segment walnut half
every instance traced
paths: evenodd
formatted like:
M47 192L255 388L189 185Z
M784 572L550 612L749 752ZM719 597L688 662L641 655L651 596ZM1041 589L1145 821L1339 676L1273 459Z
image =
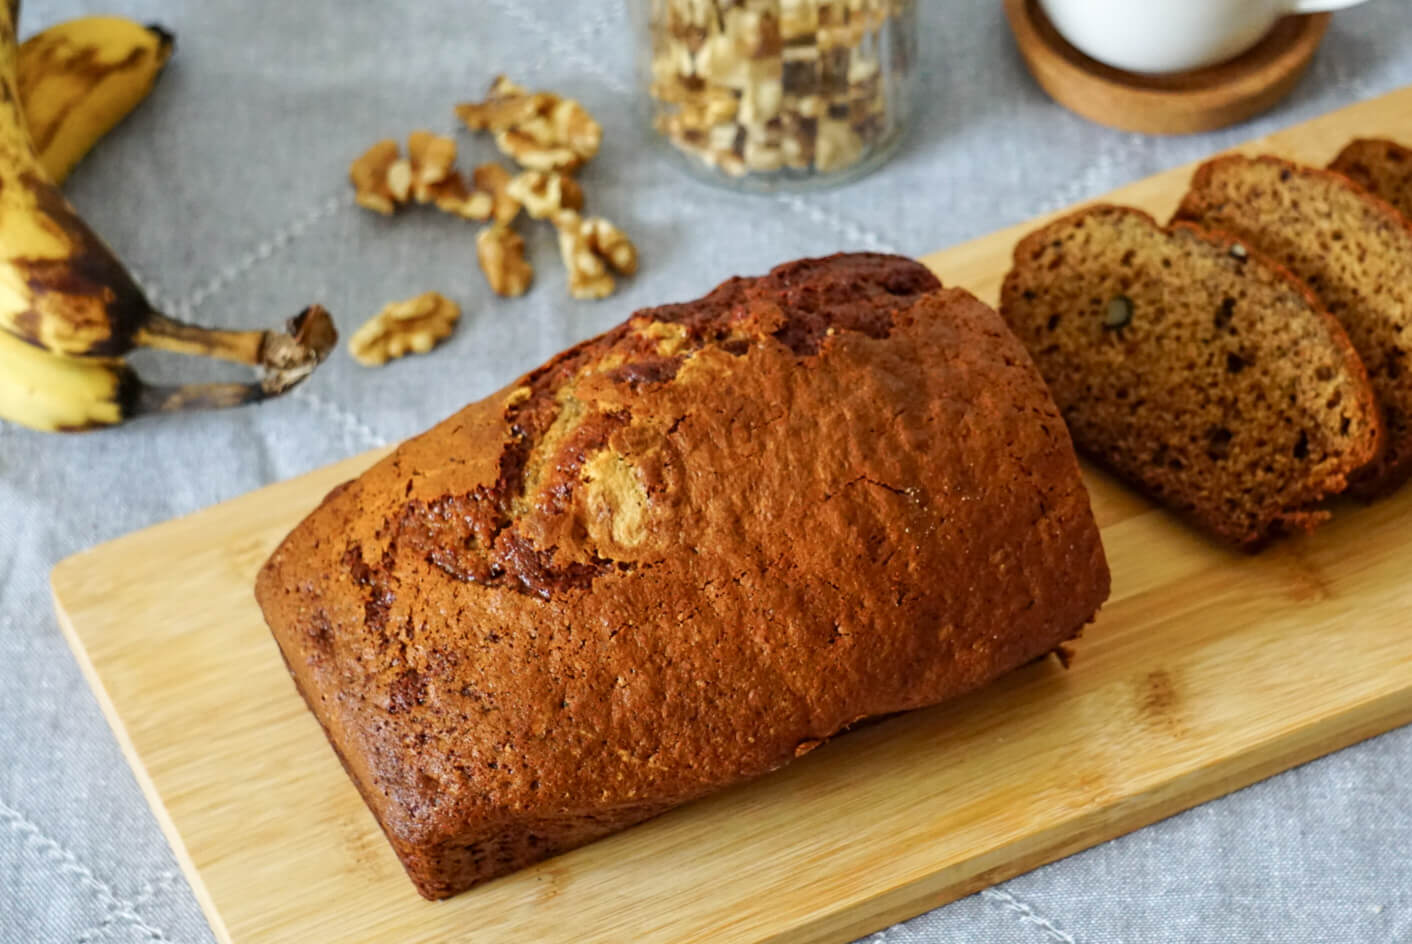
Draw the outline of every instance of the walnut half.
M636 247L620 229L601 217L584 218L575 210L562 210L552 218L558 235L561 258L568 272L569 293L576 299L600 299L614 292L615 282L608 268L624 275L631 275L636 271L638 263Z
M421 130L412 132L408 139L410 194L418 203L435 205L439 210L473 220L488 220L494 208L494 196L478 186L473 191L454 166L457 155L457 147L454 139Z
M350 166L350 179L354 185L357 204L384 214L391 214L407 203L433 204L440 210L473 220L488 220L497 203L491 193L471 189L454 166L458 150L454 139L418 129L410 134L408 140L408 157L401 156L396 142L391 139L380 140Z
M478 261L493 291L502 296L514 297L525 294L533 278L533 269L525 255L525 244L523 238L506 224L494 223L478 232L476 239Z
M355 199L358 205L385 215L393 214L405 197L398 199L389 181L390 172L399 159L399 148L396 140L384 139L377 142L351 164L349 171L349 178L355 190Z
M455 112L471 130L493 132L497 148L526 168L547 171L572 171L593 157L598 151L602 137L602 127L577 101L546 92L531 93L503 76L498 76L492 84L486 100L478 103L464 103L456 106Z
M411 171L411 187L413 197L420 203L434 203L438 187L454 176L460 178L454 168L458 148L453 138L437 135L425 130L412 131L408 138L408 152Z
M532 93L503 75L498 75L492 82L485 101L475 103L464 103L456 105L454 111L470 130L497 132L507 130L525 122L552 106L558 98L550 93Z
M522 172L510 180L506 188L508 194L521 204L533 219L552 219L561 209L581 210L584 203L584 196L581 186L571 177L561 173L530 170Z
M520 203L511 191L512 175L498 163L489 162L476 167L473 173L473 181L478 191L488 194L492 201L492 213L487 218L493 216L495 223L507 225L513 221L521 209Z
M427 292L413 298L389 304L354 333L348 344L350 354L364 366L378 366L411 353L427 353L451 334L461 314L459 305L436 292Z

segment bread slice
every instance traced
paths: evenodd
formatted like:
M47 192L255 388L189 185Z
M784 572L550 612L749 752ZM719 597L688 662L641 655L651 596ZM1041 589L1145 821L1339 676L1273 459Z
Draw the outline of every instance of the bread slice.
M1312 288L1325 307L1342 322L1363 361L1383 409L1388 432L1385 456L1354 483L1353 490L1367 499L1387 493L1412 475L1412 236L1412 225L1391 207L1336 172L1305 167L1272 157L1224 156L1200 166L1175 218L1230 232L1289 269Z
M1390 204L1408 219L1412 221L1412 150L1387 139L1355 139L1330 163L1329 168L1348 177L1376 196Z
M1369 380L1343 329L1293 276L1232 240L1182 223L1165 230L1150 215L1134 209L1103 205L1080 211L1031 234L1018 245L1002 293L1002 315L1034 357L1081 450L1220 537L1249 548L1285 531L1310 529L1329 516L1313 506L1345 488L1350 476L1377 456L1384 433Z

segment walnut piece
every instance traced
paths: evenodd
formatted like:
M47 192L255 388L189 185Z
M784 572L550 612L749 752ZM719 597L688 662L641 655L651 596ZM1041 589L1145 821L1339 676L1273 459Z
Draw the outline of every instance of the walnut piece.
M494 207L494 199L492 194L478 188L474 190L469 189L460 175L456 174L435 187L431 194L433 204L442 211L470 220L485 221L491 218Z
M351 164L349 171L349 178L355 190L355 199L358 205L385 215L391 215L405 199L399 200L389 182L389 172L399 159L399 150L397 142L391 139L384 139L377 142Z
M408 157L401 156L396 142L388 138L378 142L350 166L350 178L354 184L357 204L384 214L390 214L411 201L434 205L440 210L470 219L483 221L490 218L494 205L492 194L470 189L454 165L458 149L453 139L419 129L408 136Z
M513 221L520 211L520 203L510 190L512 175L500 164L491 162L480 165L473 171L473 181L477 190L490 195L493 207L491 215L496 223L507 225Z
M493 223L477 233L476 242L478 261L493 291L502 296L514 297L525 294L533 278L533 269L525 256L525 244L523 238L506 224Z
M386 177L386 183L394 199L399 206L405 204L410 200L414 175L410 161L406 158L400 157L389 166Z
M412 196L420 203L432 203L435 198L435 189L456 174L454 167L458 149L453 138L436 135L426 130L412 131L408 138L408 151L411 174Z
M457 147L454 139L418 129L409 135L406 169L398 168L393 185L408 188L412 199L421 204L432 204L441 210L467 219L483 221L490 218L493 208L493 196L478 188L471 190L454 166L457 155Z
M529 120L552 105L557 96L547 93L532 93L502 75L498 75L493 81L485 101L478 103L463 103L455 106L455 112L470 130L498 132L510 129Z
M592 251L608 262L618 274L630 276L636 273L638 266L638 255L636 247L622 230L604 218L594 217L582 220L582 229L587 234L588 244Z
M471 130L493 132L497 148L526 168L548 171L572 171L597 154L601 142L602 127L577 101L546 92L531 93L503 76L497 76L485 102L457 104L456 113Z
M584 203L582 187L571 177L557 172L534 171L522 171L509 182L505 190L535 219L552 219L561 209L582 210Z
M571 297L584 300L605 298L615 290L615 283L608 267L623 275L631 275L636 271L638 263L636 248L622 231L604 218L584 218L575 210L562 210L552 218L558 235L561 258L569 275L568 282Z
M354 359L366 366L378 366L411 353L426 353L451 334L461 314L460 309L454 302L436 292L428 292L410 299L390 303L354 333L347 344Z

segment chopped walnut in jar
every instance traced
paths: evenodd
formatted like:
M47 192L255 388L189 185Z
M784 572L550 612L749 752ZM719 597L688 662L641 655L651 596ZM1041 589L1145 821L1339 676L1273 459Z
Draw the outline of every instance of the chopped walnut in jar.
M649 88L656 130L680 151L729 178L784 173L797 177L838 173L885 152L897 141L908 109L916 0L633 0L645 6L650 54Z

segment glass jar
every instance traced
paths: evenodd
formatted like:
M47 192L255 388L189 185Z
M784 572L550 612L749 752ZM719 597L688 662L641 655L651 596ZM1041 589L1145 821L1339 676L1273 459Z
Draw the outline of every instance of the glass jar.
M640 76L652 131L690 171L713 181L749 190L799 189L831 185L863 175L883 163L897 149L909 120L915 85L916 0L629 0L639 35Z

